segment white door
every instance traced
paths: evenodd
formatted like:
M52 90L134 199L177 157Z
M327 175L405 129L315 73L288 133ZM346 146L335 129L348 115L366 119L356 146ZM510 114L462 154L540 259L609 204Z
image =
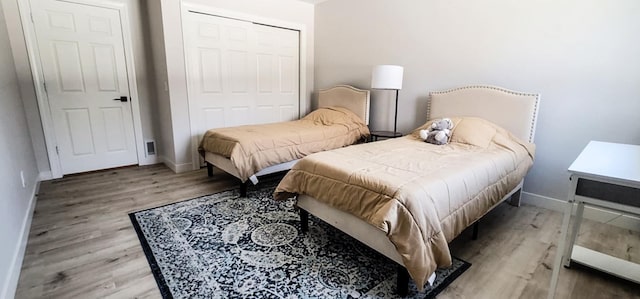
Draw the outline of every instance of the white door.
M118 10L51 0L32 0L31 4L36 34L49 104L54 127L58 153L63 174L82 172L134 164L138 163L136 149L125 58L120 16Z
M185 17L184 35L187 60L187 72L189 84L189 98L192 132L195 145L208 129L249 124L260 124L299 119L299 31L274 27L238 20L198 13L188 12Z
M254 24L257 75L255 76L256 86L254 118L257 123L268 123L294 120L299 118L299 107L300 103L299 94L299 32L293 30Z

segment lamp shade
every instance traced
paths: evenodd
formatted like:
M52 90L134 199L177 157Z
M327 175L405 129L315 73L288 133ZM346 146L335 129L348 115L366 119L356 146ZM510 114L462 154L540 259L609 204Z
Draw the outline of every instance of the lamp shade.
M374 67L372 72L371 89L385 89L398 90L402 89L403 73L403 67L394 65L379 65Z

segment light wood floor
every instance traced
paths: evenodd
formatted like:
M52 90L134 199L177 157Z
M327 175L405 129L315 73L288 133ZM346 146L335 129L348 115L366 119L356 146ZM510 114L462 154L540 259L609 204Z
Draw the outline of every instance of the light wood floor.
M208 178L205 170L175 174L163 165L145 167L132 167L68 176L62 179L42 182L30 233L16 298L96 298L101 297L124 298L160 298L157 287L130 221L128 213L236 187L235 178L216 171L213 178ZM470 232L465 232L451 244L453 254L472 263L472 267L448 287L438 298L545 298L548 287L561 218L560 213L530 206L515 208L504 204L494 210L482 220L479 240L470 241ZM585 269L562 269L557 298L640 298L640 286ZM640 263L640 237L638 233L585 220L578 243Z

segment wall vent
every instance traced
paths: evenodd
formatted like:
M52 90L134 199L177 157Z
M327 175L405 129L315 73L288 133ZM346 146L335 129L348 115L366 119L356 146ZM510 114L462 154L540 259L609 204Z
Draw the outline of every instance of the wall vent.
M156 150L155 141L153 140L147 140L146 142L145 140L146 148L146 152L147 156L157 155L156 154Z

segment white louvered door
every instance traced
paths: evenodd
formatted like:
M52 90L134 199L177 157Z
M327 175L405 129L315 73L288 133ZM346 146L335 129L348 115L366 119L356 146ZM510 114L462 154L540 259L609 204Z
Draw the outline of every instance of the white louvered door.
M256 24L250 22L198 13L188 12L185 18L184 32L192 132L195 144L208 129L251 124L259 124L293 120L299 118L299 31Z
M32 0L31 4L37 40L50 110L53 121L56 141L63 174L82 172L134 164L138 163L136 150L122 31L119 11L112 9L52 0ZM114 100L125 96L127 101Z

